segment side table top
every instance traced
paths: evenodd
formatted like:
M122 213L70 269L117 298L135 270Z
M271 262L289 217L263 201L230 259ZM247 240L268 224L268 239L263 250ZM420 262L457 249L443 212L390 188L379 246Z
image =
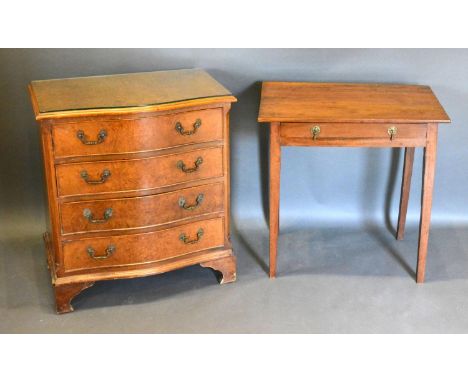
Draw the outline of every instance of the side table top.
M429 86L415 85L385 84L320 83L304 82L263 82L258 122L347 122L408 123L449 123L450 119Z

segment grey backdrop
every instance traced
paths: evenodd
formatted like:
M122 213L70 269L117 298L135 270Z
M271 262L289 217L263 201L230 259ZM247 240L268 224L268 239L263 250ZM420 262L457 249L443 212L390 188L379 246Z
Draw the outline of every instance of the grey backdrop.
M300 332L445 332L468 332L468 258L467 151L468 135L468 50L193 50L148 50L0 50L0 318L0 332ZM154 277L98 283L74 299L75 314L54 316L54 298L46 265L41 235L44 230L44 188L38 131L27 92L27 83L32 80L194 67L203 67L239 98L231 112L233 245L238 259L238 281L220 288L204 268L194 266ZM268 232L266 222L268 160L267 126L256 124L261 80L281 80L414 83L430 85L453 120L452 125L441 125L426 284L417 286L414 281L417 247L417 226L421 181L421 150L417 150L406 239L398 243L392 236L396 220L403 155L400 149L381 149L291 148L283 149L281 225L277 280L269 280L265 272L268 264Z
M3 231L15 233L27 231L29 227L43 221L43 179L37 129L27 91L27 85L30 80L197 67L204 68L238 97L238 103L233 106L231 115L232 169L232 212L236 224L264 225L267 190L267 126L256 123L261 80L276 80L413 83L430 85L453 121L451 125L442 125L440 130L433 214L433 223L464 223L468 218L466 165L468 161L468 130L463 127L468 124L468 50L382 49L252 49L241 50L217 49L123 49L0 50L0 122L2 137L0 144L1 161L0 216ZM402 158L400 150L383 149L285 148L283 154L281 209L282 225L311 223L330 224L365 221L385 222L389 228L395 220L398 203ZM421 181L421 150L417 150L409 212L410 224L418 218Z

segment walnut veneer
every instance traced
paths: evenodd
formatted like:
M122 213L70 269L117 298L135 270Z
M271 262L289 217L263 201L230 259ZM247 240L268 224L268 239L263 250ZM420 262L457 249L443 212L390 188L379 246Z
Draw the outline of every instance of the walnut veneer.
M170 71L39 81L33 81L29 87L33 107L40 126L48 201L48 229L44 235L49 266L55 291L57 311L61 313L72 311L71 299L98 280L147 276L197 264L214 269L220 274L221 283L232 282L236 277L236 260L232 253L229 232L229 112L231 103L237 101L228 91L202 70L178 70Z

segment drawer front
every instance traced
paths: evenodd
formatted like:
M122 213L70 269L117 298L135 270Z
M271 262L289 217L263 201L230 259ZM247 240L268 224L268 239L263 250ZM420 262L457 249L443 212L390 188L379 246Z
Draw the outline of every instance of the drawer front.
M223 218L218 218L181 225L170 229L141 234L103 237L72 241L63 243L64 263L64 271L71 271L148 263L172 258L194 252L224 246Z
M331 144L335 141L358 140L365 144L366 141L389 145L401 143L418 144L425 144L427 124L382 124L360 123L286 123L281 124L280 133L281 140L286 144L295 142L310 145L319 145L323 142L327 142Z
M54 154L56 158L79 156L141 152L155 150L189 144L207 142L223 139L223 118L222 109L217 108L181 113L177 113L154 117L128 120L90 121L58 125L53 128Z
M65 234L83 232L102 231L114 229L142 228L172 222L205 214L223 211L223 183L212 184L183 189L176 191L150 196L131 198L111 199L94 201L63 203L61 207L62 231Z
M223 147L216 147L208 149L189 151L181 153L142 159L111 161L99 161L57 165L56 170L59 196L94 194L152 189L197 180L223 176Z

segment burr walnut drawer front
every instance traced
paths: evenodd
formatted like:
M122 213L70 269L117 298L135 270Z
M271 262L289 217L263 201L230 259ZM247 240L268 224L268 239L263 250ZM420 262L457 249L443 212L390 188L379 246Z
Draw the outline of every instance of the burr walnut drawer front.
M61 207L62 234L123 229L149 227L211 213L222 212L223 208L224 189L223 182L195 187L186 188L172 192L148 196L131 198L109 199L104 200L63 203Z
M376 124L370 123L282 123L280 129L280 136L283 144L287 144L312 145L327 142L331 144L349 140L359 140L364 144L367 140L369 144L375 143L401 145L409 144L414 145L424 145L426 138L426 124L390 124L380 123Z
M64 266L65 271L72 271L150 263L172 258L186 254L212 248L224 246L223 217L181 225L173 228L148 233L92 238L73 241L63 242Z
M98 121L91 121L57 124L53 129L54 154L56 158L79 156L141 152L155 150L189 144L214 141L223 139L223 116L221 108L209 109L169 114L155 117Z
M64 196L107 193L140 190L146 190L198 180L223 176L223 147L217 147L213 148L205 149L141 159L110 161L98 161L56 165L56 171L59 195Z

